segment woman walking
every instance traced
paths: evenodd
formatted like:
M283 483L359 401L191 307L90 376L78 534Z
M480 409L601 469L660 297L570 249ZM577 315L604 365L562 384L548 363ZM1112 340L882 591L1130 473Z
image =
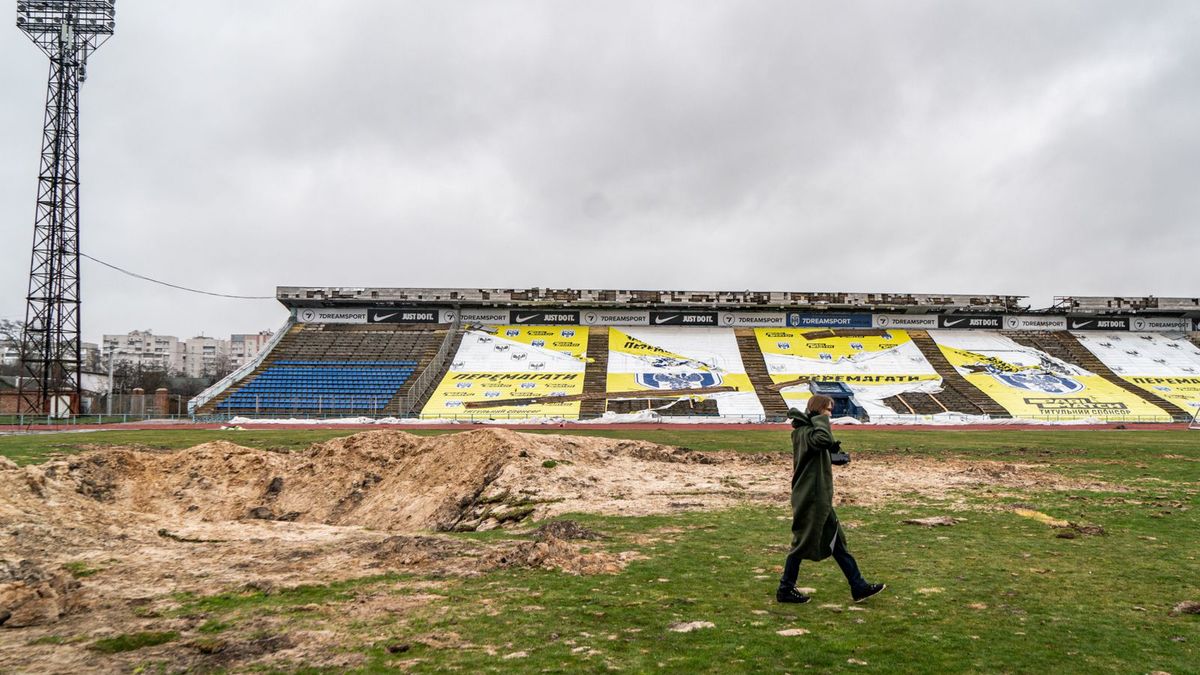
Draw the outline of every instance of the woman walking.
M860 602L884 590L887 585L869 583L862 577L855 560L846 547L845 536L833 508L832 466L835 452L839 457L838 464L848 463L849 458L840 452L840 443L833 438L830 425L830 416L833 410L833 401L829 396L815 395L808 401L805 413L792 408L788 415L792 422L793 466L791 500L793 513L791 550L786 558L776 598L781 603L805 603L811 599L795 589L801 559L820 561L832 555L848 581L854 601Z

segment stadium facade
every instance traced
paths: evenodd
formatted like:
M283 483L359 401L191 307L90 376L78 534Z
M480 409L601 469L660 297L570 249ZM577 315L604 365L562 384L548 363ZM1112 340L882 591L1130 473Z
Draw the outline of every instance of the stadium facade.
M1167 421L1193 419L1200 402L1200 298L1058 297L1052 309L1030 311L1023 296L935 294L629 290L279 287L276 296L291 315L262 355L192 400L194 415L243 415L265 417L400 417L438 420L673 419L679 421L759 421L781 418L789 407L803 406L814 390L841 392L847 414L872 422L932 421L943 422L1014 418L1047 421Z

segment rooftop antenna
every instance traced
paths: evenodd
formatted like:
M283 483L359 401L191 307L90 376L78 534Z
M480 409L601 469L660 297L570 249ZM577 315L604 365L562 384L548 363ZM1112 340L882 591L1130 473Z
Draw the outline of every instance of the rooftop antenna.
M79 240L78 105L79 86L86 78L87 57L112 36L115 28L115 0L18 0L16 24L50 59L25 324L21 347L21 359L26 375L19 386L23 412L61 416L80 412L81 378Z

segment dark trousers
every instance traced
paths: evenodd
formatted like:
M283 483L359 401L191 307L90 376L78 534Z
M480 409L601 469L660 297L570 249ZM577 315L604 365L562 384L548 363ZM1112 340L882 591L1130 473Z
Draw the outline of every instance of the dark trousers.
M863 578L853 557L848 551L842 538L838 535L834 542L832 555L845 576L853 592L863 588L868 584ZM783 573L780 580L780 585L784 587L794 587L797 579L802 558L797 552L793 552L786 556Z

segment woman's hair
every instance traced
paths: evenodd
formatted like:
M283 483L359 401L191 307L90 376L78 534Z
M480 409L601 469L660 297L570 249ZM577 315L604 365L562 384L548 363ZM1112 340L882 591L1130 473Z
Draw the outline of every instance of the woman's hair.
M806 411L809 415L816 414L823 414L825 408L833 405L833 399L828 396L822 395L813 395L808 401Z

